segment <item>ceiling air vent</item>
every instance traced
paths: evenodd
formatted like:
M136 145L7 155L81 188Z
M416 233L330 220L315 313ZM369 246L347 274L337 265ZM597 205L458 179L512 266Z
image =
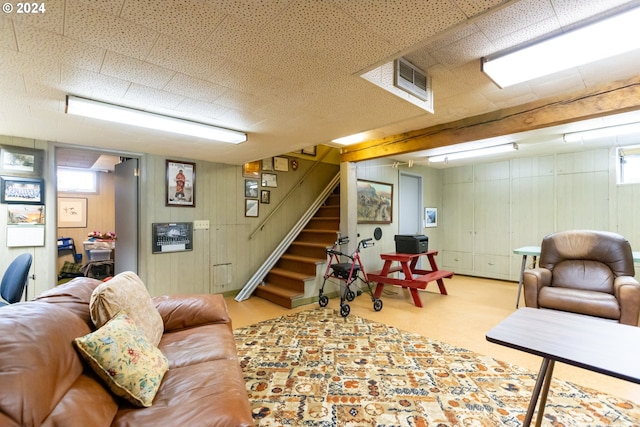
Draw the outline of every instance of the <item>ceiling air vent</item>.
M395 86L424 101L431 99L431 78L423 71L419 69L402 57L394 61L394 86Z

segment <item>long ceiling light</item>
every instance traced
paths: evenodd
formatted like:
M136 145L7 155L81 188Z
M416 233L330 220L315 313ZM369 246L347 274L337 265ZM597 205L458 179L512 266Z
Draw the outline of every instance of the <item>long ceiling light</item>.
M433 163L446 162L456 160L479 157L484 156L509 152L519 149L517 143L510 143L508 144L498 145L489 147L472 150L454 152L435 156L428 157L429 163Z
M640 8L635 8L588 25L519 49L488 56L481 59L481 68L498 86L502 88L567 69L585 64L640 48Z
M640 133L640 122L626 124L606 127L588 130L569 133L564 134L563 137L564 141L568 143L579 142L600 138L618 136L636 133Z
M207 139L220 142L238 144L246 141L248 137L245 133L215 126L146 112L68 95L66 107L66 113L124 124L158 130Z

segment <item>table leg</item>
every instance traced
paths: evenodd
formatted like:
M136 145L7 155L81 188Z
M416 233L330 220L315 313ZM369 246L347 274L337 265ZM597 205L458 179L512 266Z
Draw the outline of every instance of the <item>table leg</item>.
M423 306L417 289L415 288L409 288L410 293L414 302L415 306L422 308Z
M554 361L549 359L545 358L542 363L531 398L523 426L526 427L530 426L540 394L544 384L543 396L540 402L538 417L536 421L538 427L541 420L545 405L554 365Z
M527 255L523 255L519 280L519 281L516 304L516 310L519 306L519 303L521 294L521 290L523 285L523 276L526 265Z

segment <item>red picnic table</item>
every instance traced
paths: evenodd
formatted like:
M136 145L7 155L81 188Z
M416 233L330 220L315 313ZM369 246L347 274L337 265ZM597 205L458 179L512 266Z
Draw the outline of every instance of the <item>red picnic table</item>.
M451 271L439 270L435 258L438 253L435 249L423 253L413 254L393 252L379 255L385 261L382 270L373 272L367 274L368 280L377 284L374 294L375 299L380 297L385 284L396 285L404 288L408 288L416 306L423 307L420 297L418 293L418 289L426 289L427 284L432 281L436 281L441 295L447 295L447 291L443 279L452 277L455 274ZM420 256L427 256L431 270L424 270L416 268L417 263ZM389 277L392 273L399 272L404 273L404 278ZM399 266L391 266L395 262L399 262Z

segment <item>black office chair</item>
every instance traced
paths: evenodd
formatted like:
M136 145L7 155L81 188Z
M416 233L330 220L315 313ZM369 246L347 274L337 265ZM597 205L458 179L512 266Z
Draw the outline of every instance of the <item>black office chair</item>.
M24 290L28 282L28 276L32 261L32 255L27 253L20 255L13 260L3 275L0 285L0 296L6 301L0 301L0 307L3 306L19 302L22 298Z

